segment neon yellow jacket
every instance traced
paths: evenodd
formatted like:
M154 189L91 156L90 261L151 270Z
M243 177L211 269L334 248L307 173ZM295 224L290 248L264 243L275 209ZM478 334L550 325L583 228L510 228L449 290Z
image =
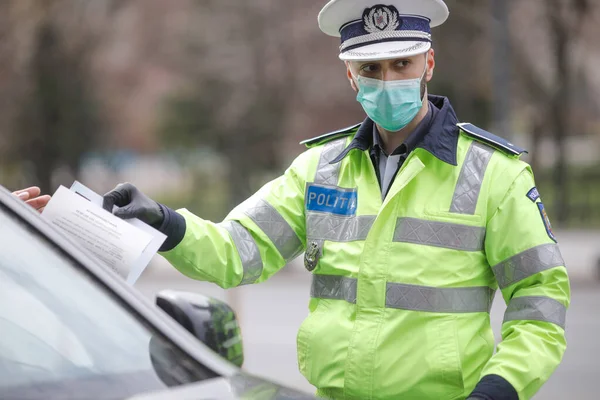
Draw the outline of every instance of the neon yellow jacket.
M264 281L306 249L305 263L313 275L309 313L299 330L297 339L298 361L301 372L322 397L341 399L464 399L473 391L494 397L498 387L503 387L503 399L529 399L551 375L565 352L565 316L570 297L568 275L535 186L531 167L517 158L522 150L470 124L459 124L446 98L429 97L439 108L429 133L403 164L384 200L365 140L371 133L372 122L310 141L310 148L299 156L285 172L231 212L223 223L212 223L181 209L177 212L185 218L186 230L181 243L163 255L182 273L194 279L211 281L225 288ZM502 340L495 353L489 313L494 292L499 288L508 306L502 327Z

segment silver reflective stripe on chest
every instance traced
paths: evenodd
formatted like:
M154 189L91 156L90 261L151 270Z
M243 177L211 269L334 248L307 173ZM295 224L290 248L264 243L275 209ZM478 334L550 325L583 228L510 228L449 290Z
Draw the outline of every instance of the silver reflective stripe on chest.
M480 251L484 250L485 228L466 225L404 217L399 217L397 221L393 239L393 242L402 242L467 251ZM324 240L338 242L347 242L365 240L376 218L375 214L350 217L314 212L307 212L307 239Z
M456 313L489 312L492 304L495 291L487 286L475 287L441 288L387 282L386 287L386 307L391 308L425 312ZM331 275L320 275L314 274L311 289L311 297L315 298L341 300L351 303L356 303L357 293L357 282L355 278Z
M227 221L217 224L228 231L235 245L241 260L243 269L243 277L241 283L241 285L253 283L262 275L263 265L259 250L257 245L250 233L237 221Z
M386 292L386 307L395 308L408 310L430 312L451 313L490 312L494 294L494 290L486 286L478 287L440 288L394 283L387 283Z
M345 148L346 138L343 138L326 143L323 147L318 164L314 182L319 184L332 185L337 185L339 177L339 171L341 166L341 162L330 164L330 162L336 158Z
M311 297L325 299L335 299L344 300L350 303L355 303L357 295L357 280L354 278L340 276L326 275L318 275L314 274L311 287Z
M480 191L488 164L495 149L475 141L473 141L468 151L459 176L450 208L450 212L465 214L474 214L475 212Z
M468 251L482 251L484 248L485 228L444 222L439 222L413 218L404 217L398 218L393 240L395 242L403 242Z
M307 238L311 240L325 240L339 242L347 242L361 240L365 240L369 231L375 220L376 216L367 215L348 217L325 213L311 212L307 212L306 216L307 226Z

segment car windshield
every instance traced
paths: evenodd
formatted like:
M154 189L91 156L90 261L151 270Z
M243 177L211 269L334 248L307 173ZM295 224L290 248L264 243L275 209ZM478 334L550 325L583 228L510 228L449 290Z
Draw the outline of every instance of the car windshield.
M0 398L37 399L59 398L64 399L104 399L121 398L142 392L199 381L214 376L212 372L201 365L140 319L113 294L90 276L78 265L59 251L43 237L0 207Z

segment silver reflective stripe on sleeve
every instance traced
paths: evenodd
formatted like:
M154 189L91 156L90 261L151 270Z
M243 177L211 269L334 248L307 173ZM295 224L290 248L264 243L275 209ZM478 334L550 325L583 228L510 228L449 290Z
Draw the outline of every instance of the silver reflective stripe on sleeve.
M341 164L341 162L334 164L329 163L336 158L345 148L346 138L343 138L326 143L323 147L318 164L314 182L319 184L332 185L337 185L339 176L339 171Z
M565 264L557 244L546 244L534 247L518 254L496 265L492 268L500 289L505 288L521 280L548 269L564 265Z
M299 255L303 251L302 243L292 228L276 209L263 199L257 198L249 201L244 213L266 234L285 260L289 261Z
M468 251L480 251L484 249L485 228L458 224L417 219L413 218L398 218L393 239L394 242L404 242Z
M311 297L315 298L344 300L350 303L356 303L357 284L357 280L354 278L340 276L326 275L321 275L313 274L311 289Z
M257 245L250 233L237 221L227 221L217 224L228 231L232 238L241 260L243 268L243 277L240 285L249 284L254 282L262 275L263 265L259 250Z
M386 300L386 307L415 311L449 313L489 312L491 307L495 291L488 287L437 288L395 283L387 283ZM357 279L340 276L314 274L311 289L311 298L344 300L350 303L355 303L357 294Z
M495 291L487 286L479 287L440 288L394 283L387 283L386 298L386 307L417 311L447 313L457 313L490 312Z
M491 147L485 145L475 141L471 144L462 167L457 183L450 208L450 212L465 214L474 214L475 212L480 190L488 163L494 151Z
M361 240L365 240L370 229L375 220L376 216L366 215L349 217L326 213L312 212L306 212L306 220L307 238L310 240L325 240L339 242L347 242Z
M563 304L556 300L548 297L537 296L518 297L511 299L506 310L503 323L516 320L531 320L549 322L558 325L564 329L566 320L566 308Z

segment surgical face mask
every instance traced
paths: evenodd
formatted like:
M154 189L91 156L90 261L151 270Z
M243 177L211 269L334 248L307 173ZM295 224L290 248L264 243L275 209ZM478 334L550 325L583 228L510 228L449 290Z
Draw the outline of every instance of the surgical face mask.
M422 77L414 79L388 81L360 76L355 77L358 89L357 100L362 106L367 115L376 123L387 131L395 132L401 130L413 120L421 108L424 95L424 90L422 90L422 83L427 67L427 55L426 57L425 68Z

